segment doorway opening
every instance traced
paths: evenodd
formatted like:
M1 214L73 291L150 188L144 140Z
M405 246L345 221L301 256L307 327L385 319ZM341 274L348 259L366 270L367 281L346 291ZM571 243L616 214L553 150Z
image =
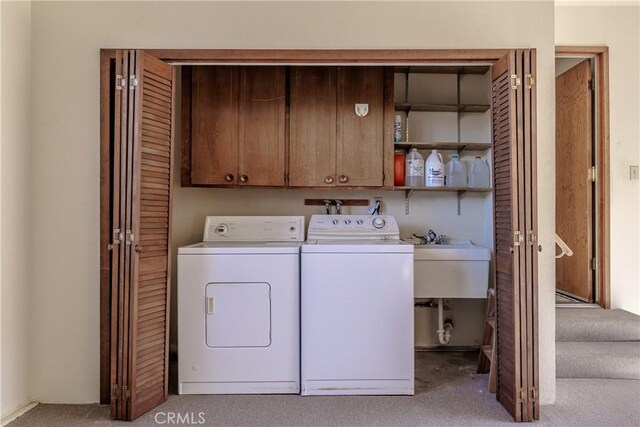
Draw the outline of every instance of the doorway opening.
M556 52L556 251L556 304L560 306L590 305L609 308L609 139L608 116L608 49L604 47L557 47Z

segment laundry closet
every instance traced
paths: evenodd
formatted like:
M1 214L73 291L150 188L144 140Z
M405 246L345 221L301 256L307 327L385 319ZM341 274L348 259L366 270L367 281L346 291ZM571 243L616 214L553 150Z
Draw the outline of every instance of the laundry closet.
M497 280L514 280L496 271L496 242L506 245L499 253L532 251L533 243L525 248L522 230L504 239L502 224L510 230L517 225L505 222L505 211L497 203L518 197L507 176L514 159L524 160L525 150L513 157L505 147L498 158L494 152L496 141L518 141L512 126L523 118L512 105L526 102L521 93L526 61L514 51L501 60L401 62L361 65L347 61L330 61L326 64L274 63L179 63L173 64L173 133L171 209L168 227L171 251L168 258L171 283L168 347L171 361L180 357L177 322L178 248L202 241L206 217L253 216L304 216L306 228L314 216L332 213L367 218L373 210L395 219L401 240L415 245L414 288L418 290L413 306L413 346L420 358L443 357L442 351L471 351L474 359L481 354L480 345L494 345L495 335L487 341L487 296ZM409 186L397 181L395 159L415 149L425 158L437 150L446 165L456 154L469 174L473 161L482 161L491 169L488 186ZM512 387L507 372L498 377L498 399L515 408L513 417L536 416L535 400L517 401L503 393L519 393L522 377ZM531 315L503 304L504 334L514 329L512 318ZM507 304L523 304L535 294L533 288L526 288L526 294ZM515 357L525 361L521 348L505 348L502 353L515 352ZM441 283L465 283L451 293ZM522 262L533 262L533 252L522 253ZM494 192L496 178L503 192L499 198ZM502 268L518 270L518 265L501 263ZM416 394L429 389L416 384ZM518 337L533 330L517 330ZM525 220L522 225L529 227L533 221ZM496 328L494 307L492 329ZM448 325L444 336L443 319Z

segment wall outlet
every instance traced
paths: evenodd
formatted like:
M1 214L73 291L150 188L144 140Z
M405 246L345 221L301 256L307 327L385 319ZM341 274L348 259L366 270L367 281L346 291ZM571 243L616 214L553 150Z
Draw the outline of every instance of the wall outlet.
M630 180L639 180L639 166L637 165L633 165L635 166L630 166Z

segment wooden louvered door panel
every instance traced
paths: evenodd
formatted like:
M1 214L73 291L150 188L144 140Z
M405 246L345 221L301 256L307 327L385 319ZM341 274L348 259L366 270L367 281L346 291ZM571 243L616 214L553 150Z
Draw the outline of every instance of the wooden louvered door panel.
M497 398L513 417L517 421L522 421L522 391L527 379L522 377L523 369L522 359L523 353L522 343L523 327L521 308L521 277L524 261L522 257L523 237L520 232L522 175L521 153L522 131L521 123L522 113L519 104L516 68L516 52L511 52L508 56L492 66L492 134L494 153L494 194L495 200L494 225L496 252L497 345L498 372L497 377Z
M111 272L111 335L110 350L111 418L131 420L165 400L167 395L168 280L170 190L171 176L170 170L173 135L173 76L171 67L140 51L121 50L115 53L113 142L111 158L111 198L113 234Z
M128 301L125 297L125 266L126 262L125 247L123 243L126 226L127 199L126 194L128 176L127 171L128 125L127 117L128 99L128 91L122 80L129 74L129 51L116 51L114 74L112 81L115 87L113 101L113 145L111 149L111 190L110 199L112 214L112 225L110 242L111 254L110 277L111 281L110 342L110 382L111 386L110 413L112 418L119 419L125 410L120 394L121 389L119 385L125 380L125 374L123 361L126 357L126 351L124 339L126 313L124 305Z
M538 281L537 204L537 156L536 133L536 93L534 89L536 78L536 50L523 50L524 91L523 102L524 130L524 154L525 218L526 240L525 255L526 275L525 282L526 316L527 328L526 333L527 396L523 419L527 421L539 419L539 409L538 396L539 384L538 361L538 325L537 321L538 305Z
M135 97L130 115L134 129L132 142L133 160L131 168L132 181L131 196L131 222L130 233L125 239L130 252L131 268L129 291L128 368L127 385L128 389L127 412L123 418L129 420L134 419L165 401L168 394L168 362L170 266L172 151L174 136L174 121L175 77L173 67L142 51L135 51L135 75L137 79L137 87L133 92Z

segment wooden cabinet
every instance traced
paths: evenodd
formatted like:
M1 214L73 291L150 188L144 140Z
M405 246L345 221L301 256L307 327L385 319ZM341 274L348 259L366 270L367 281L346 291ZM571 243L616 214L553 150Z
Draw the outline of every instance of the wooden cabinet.
M183 138L182 185L223 186L283 186L285 182L285 67L194 66L185 68L183 72L183 112L182 116Z
M383 148L384 138L383 67L291 67L290 125L290 186L301 187L381 187L383 183ZM356 104L366 104L367 112L356 113Z

